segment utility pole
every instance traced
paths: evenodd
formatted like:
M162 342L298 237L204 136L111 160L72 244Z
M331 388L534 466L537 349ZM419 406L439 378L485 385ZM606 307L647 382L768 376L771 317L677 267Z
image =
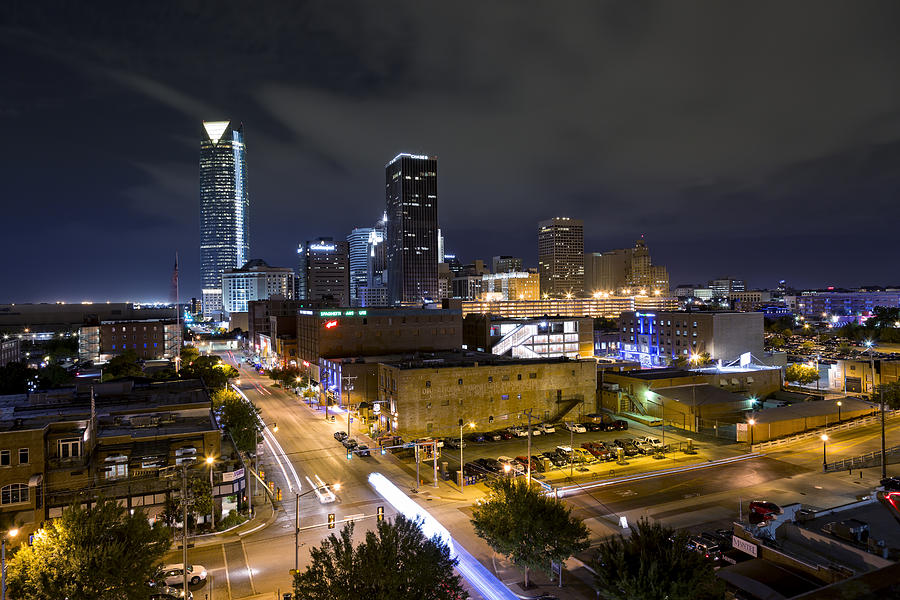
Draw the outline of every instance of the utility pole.
M187 557L188 543L188 497L187 474L187 463L182 463L182 469L183 473L182 490L183 526L183 561L182 565L183 577L183 589L186 598L189 592L188 581L189 574L187 569L188 563Z
M414 451L415 449L416 474L416 480L415 485L414 492L418 493L418 487L420 480L420 445L416 441Z
M298 491L295 495L295 567L295 571L298 571L299 567L299 543L300 521L300 496Z
M438 450L438 441L434 439L433 444L433 469L434 473L433 480L433 485L436 489L438 486L438 456L437 458Z
M532 416L532 409L528 409L526 413L528 420L527 456L527 465L526 482L530 487L531 479L531 464L532 432L531 426Z

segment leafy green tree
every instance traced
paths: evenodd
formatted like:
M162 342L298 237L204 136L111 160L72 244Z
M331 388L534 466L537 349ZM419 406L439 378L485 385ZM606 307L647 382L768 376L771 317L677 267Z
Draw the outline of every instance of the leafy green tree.
M51 598L67 598L71 600L145 600L148 592L146 583L155 573L171 542L169 529L158 522L151 526L141 508L132 513L112 499L100 499L92 508L74 506L64 510L61 517L54 520L36 535L32 546L22 546L8 562L8 587L11 597L23 600L45 600Z
M223 362L219 357L213 356L199 356L181 368L181 376L186 379L197 378L202 379L205 385L212 390L218 390L226 387L229 379L235 378L239 376L238 371L233 367Z
M810 340L806 340L801 344L801 348L805 350L812 350L815 348L815 344L811 341Z
M800 385L807 385L818 380L819 373L816 367L800 363L794 363L786 367L785 372L785 381L794 382Z
M873 400L880 403L883 397L886 407L895 410L900 408L900 382L896 381L891 383L880 384L876 386L875 392Z
M280 383L282 387L286 388L296 386L298 378L302 379L302 374L300 369L295 366L290 366L283 368L276 368L268 370L268 375L271 379Z
M488 500L475 508L471 521L478 536L482 538L498 553L508 557L516 566L524 571L525 583L527 588L529 570L538 570L550 575L553 562L559 563L588 547L588 530L582 521L571 516L571 511L560 500L545 495L522 479L503 477L487 483L491 493Z
M780 348L784 347L785 343L784 338L780 335L774 335L769 341L769 345L773 348Z
M63 336L61 337L55 337L47 341L43 346L43 352L55 360L60 360L68 358L77 358L78 354L78 341L76 336Z
M600 597L606 600L725 600L724 583L716 577L712 567L703 555L688 548L688 534L682 531L677 533L671 528L642 519L632 528L630 537L616 536L603 542L599 548L598 556L593 565L597 590Z
M40 376L37 371L28 367L25 363L19 362L11 362L3 366L0 366L0 395L11 394L21 394L27 392L29 382L33 382L36 385Z
M352 523L347 524L338 535L332 534L317 547L311 548L311 560L305 571L297 573L294 578L294 589L296 597L308 600L354 600L365 599L418 600L452 600L468 598L468 594L463 590L460 577L452 572L456 563L447 545L438 537L427 539L416 522L399 515L392 521L379 522L375 531L367 532L363 543L354 548L352 538L354 527Z
M134 350L126 350L123 354L113 357L103 368L103 381L106 381L130 377L143 377L144 373L142 367L138 362L138 356Z
M185 346L180 350L180 355L182 366L188 365L200 357L200 352L198 348L194 346Z
M783 337L787 339L791 338L794 334L792 329L790 328L785 328L782 332Z
M230 433L238 449L245 452L255 452L258 440L259 422L258 418L259 410L252 402L245 401L241 396L229 389L224 388L213 392L212 396L213 408L221 417L222 423Z

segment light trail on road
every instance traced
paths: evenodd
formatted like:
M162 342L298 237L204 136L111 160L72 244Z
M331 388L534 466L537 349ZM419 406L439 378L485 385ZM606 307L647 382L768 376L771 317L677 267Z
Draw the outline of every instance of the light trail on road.
M453 539L448 530L441 525L429 512L416 503L382 474L376 472L370 474L368 479L373 488L399 512L409 519L418 521L423 532L429 538L437 536L450 548L451 555L458 560L457 569L467 582L487 600L517 600L518 596L514 593L457 542Z
M302 488L301 480L290 460L288 460L285 451L263 420L257 415L263 435L264 441L278 464L289 487L290 493L298 493ZM247 402L250 403L249 399L236 385L232 384L232 388ZM290 470L294 478L293 483L291 480L284 465L285 462ZM284 457L284 464L281 459L282 455ZM294 481L296 484L296 491L294 487Z

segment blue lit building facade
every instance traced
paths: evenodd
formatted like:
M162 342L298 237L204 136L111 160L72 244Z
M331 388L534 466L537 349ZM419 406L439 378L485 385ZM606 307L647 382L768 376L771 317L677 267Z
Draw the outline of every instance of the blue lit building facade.
M227 269L239 269L246 263L249 252L249 199L247 185L246 151L243 134L242 124L228 121L205 121L200 153L200 230L202 307L204 317L220 317L223 311L223 293L222 274Z
M349 249L349 282L350 304L354 306L361 306L361 289L367 286L368 277L369 249L369 241L374 232L374 227L355 227L347 237L347 241Z

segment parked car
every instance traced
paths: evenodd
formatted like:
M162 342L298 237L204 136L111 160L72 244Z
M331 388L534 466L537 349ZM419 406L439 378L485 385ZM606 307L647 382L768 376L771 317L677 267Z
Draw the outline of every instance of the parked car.
M361 444L356 447L356 453L360 456L371 456L369 447L365 444Z
M455 449L466 448L467 444L465 440L461 440L457 438L444 438L444 446L451 449Z
M191 591L188 591L187 595L183 594L183 590L179 588L175 588L167 585L161 585L157 586L151 586L149 590L148 600L193 600L193 595Z
M646 436L638 439L640 441L649 445L653 448L657 450L662 450L664 446L660 439L652 436Z
M498 431L492 431L494 432L489 432L485 434L486 439L489 441L499 441L504 438L503 437Z
M502 464L498 461L494 459L488 458L481 458L474 461L478 464L484 469L489 472L497 474L503 473L503 468Z
M336 431L334 434L334 438L336 441L343 442L348 436L347 432L341 431Z
M184 576L184 567L183 563L163 565L160 571L157 579L167 586L183 586ZM197 585L207 578L207 572L204 566L187 564L188 579L189 585Z
M600 460L607 460L609 452L604 449L606 448L601 449L595 442L586 442L582 443L581 447L588 451L595 459Z
M499 430L495 433L499 434L502 440L507 440L512 439L517 436L515 436L515 434L507 430Z
M575 433L586 433L586 429L581 423L566 422L565 425L566 429Z
M468 434L464 436L464 439L473 442L485 442L487 438L483 433L474 432Z
M604 426L600 423L590 422L584 424L585 429L590 432L597 432L605 430Z
M531 433L532 437L541 435L542 431L538 428L536 427L532 427L531 429ZM526 426L526 436L527 434L528 429Z
M721 561L722 555L722 551L717 542L700 536L694 536L689 539L688 546L691 549L697 552L704 554L705 558L713 562Z
M507 428L507 432L513 436L518 437L527 437L528 433L526 428L518 427L512 427L508 429Z
M355 449L358 444L357 439L347 437L342 440L342 445L349 450Z
M554 452L549 451L544 453L540 456L549 460L554 467L565 467L568 463L566 458Z
M479 464L475 462L468 462L464 464L463 471L463 475L466 477L483 477L486 473L486 469Z
M532 455L531 460L531 468L532 472L544 472L543 461ZM528 461L527 457L521 455L516 457L516 461L524 468L522 469L527 469Z
M640 453L630 441L620 438L613 440L613 442L615 449L621 448L626 456L634 456Z
M553 425L546 423L542 423L537 426L538 430L539 429L545 434L550 434L555 433L556 429Z
M612 422L612 430L628 430L628 425L627 421L621 419L617 419Z
M506 456L500 456L497 460L503 467L505 473L507 465L511 472L518 473L523 472L525 467L513 458Z
M633 441L633 443L640 453L645 455L654 454L657 450L652 444L648 443L642 439L638 439Z

